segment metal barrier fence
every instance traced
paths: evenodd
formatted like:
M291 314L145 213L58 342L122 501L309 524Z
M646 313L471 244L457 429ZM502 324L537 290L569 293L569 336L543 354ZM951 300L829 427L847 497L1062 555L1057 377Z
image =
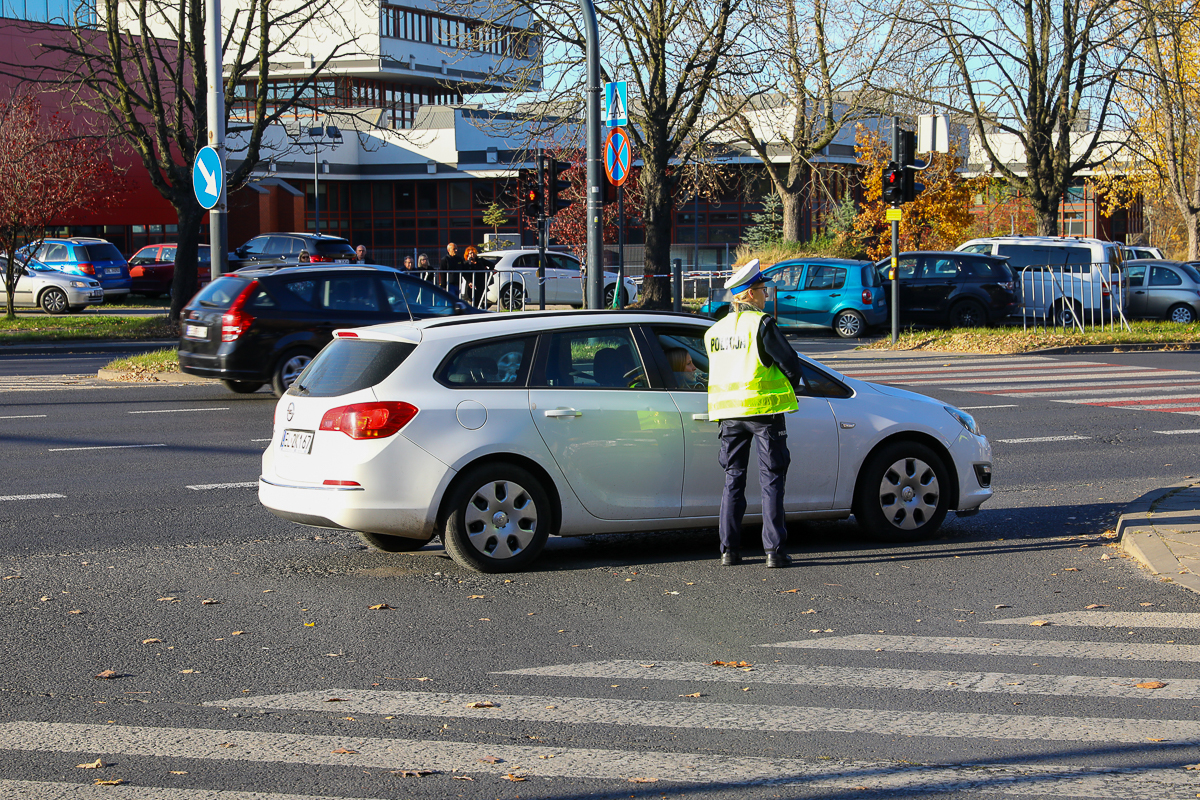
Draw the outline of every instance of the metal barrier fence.
M1018 312L1023 328L1073 329L1083 332L1087 329L1131 329L1124 312L1128 302L1128 283L1122 268L1103 263L1068 265L1029 265L1020 270L1020 307Z

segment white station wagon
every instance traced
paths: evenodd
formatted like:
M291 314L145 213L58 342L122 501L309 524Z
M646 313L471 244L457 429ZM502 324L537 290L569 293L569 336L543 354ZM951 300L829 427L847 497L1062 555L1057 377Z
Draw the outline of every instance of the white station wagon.
M525 568L535 559L549 537L717 526L724 474L718 463L717 424L709 420L704 382L671 371L677 347L687 352L702 374L708 369L703 338L710 322L691 315L649 312L561 311L461 317L344 330L312 361L276 406L273 440L264 453L258 496L266 508L282 518L313 526L354 531L377 548L392 552L416 550L438 535L456 562L475 571L500 572ZM792 460L785 501L788 520L856 517L868 534L891 542L932 536L950 510L970 515L991 496L991 446L968 413L912 392L851 379L806 360L799 410L787 416ZM761 519L756 471L750 470L747 521Z

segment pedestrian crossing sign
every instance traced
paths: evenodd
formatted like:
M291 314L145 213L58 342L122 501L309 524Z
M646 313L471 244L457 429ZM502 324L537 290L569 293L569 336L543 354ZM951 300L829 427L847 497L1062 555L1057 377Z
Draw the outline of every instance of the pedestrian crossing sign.
M605 118L607 127L622 127L628 125L627 106L627 81L616 81L605 83Z

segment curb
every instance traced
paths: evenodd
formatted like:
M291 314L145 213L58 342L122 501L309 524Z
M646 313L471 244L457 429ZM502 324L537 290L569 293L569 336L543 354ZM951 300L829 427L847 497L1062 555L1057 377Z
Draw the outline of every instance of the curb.
M1130 503L1118 519L1116 531L1121 550L1145 566L1153 575L1162 576L1162 580L1174 583L1193 592L1200 593L1200 575L1195 574L1182 564L1167 545L1155 524L1156 515L1155 508L1161 501L1183 490L1194 486L1195 481L1185 481L1147 493Z
M211 379L177 372L158 372L148 376L148 380L125 380L131 373L105 369L100 369L97 374L98 379L124 383L154 382L178 384L212 383Z
M1022 354L1053 355L1068 355L1102 353L1194 351L1200 350L1200 342L1168 342L1166 343L1136 343L1109 345L1081 345L1057 347L1028 351Z
M0 355L36 355L49 352L97 350L96 351L150 350L178 346L178 339L155 339L151 340L69 340L60 342L0 344Z

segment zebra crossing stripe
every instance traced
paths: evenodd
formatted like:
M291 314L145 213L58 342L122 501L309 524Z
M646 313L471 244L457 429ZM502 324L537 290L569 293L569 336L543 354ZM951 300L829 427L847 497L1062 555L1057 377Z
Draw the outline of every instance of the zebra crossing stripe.
M1200 699L1200 679L1171 679L1165 686L1150 693L1135 686L1150 679L1146 677L1095 676L969 672L764 664L742 669L687 662L661 662L647 666L647 662L619 660L512 670L494 674L587 678L754 684L776 684L802 686L841 686L859 688L1037 695L1154 699Z
M1052 436L1008 439L996 439L997 442L1009 444L1022 444L1052 442L1089 440L1093 437L1081 435L1058 435Z
M1026 375L1008 372L1005 377L989 376L940 377L928 379L910 379L883 381L908 385L943 385L947 386L976 385L1002 387L1037 382L1046 383L1048 378L1055 377L1059 379L1055 382L1060 385L1066 383L1087 385L1093 382L1118 377L1123 381L1134 377L1158 380L1160 383L1166 377L1162 371L1123 372L1118 376L1098 373L1093 376L1066 375L1056 376L1043 373L1035 375Z
M1055 641L958 637L928 637L860 634L854 635L760 645L767 648L899 652L949 654L973 656L1009 656L1039 658L1072 658L1076 659L1175 662L1200 663L1200 645L1117 643L1081 641Z
M956 766L853 760L743 757L681 752L664 753L377 738L361 738L254 732L57 723L23 722L0 725L0 747L12 750L276 763L386 769L432 769L448 775L475 774L479 781L512 773L528 778L566 778L723 785L803 783L807 795L817 790L862 792L862 787L907 796L956 791L990 792L1020 796L1091 797L1113 800L1194 796L1200 784L1196 773L1173 768L1113 768L1048 765L973 764ZM0 780L0 800L272 800L330 800L319 796L132 786L95 786L76 783ZM479 762L485 755L497 760L494 766ZM354 751L334 755L333 750Z
M852 708L754 705L742 703L684 702L585 697L338 690L257 697L239 697L205 705L317 713L329 712L328 697L341 698L336 711L348 713L527 722L675 728L708 728L796 733L818 731L887 735L1063 741L1143 743L1151 740L1200 746L1200 721L1181 719L1127 719L904 711Z
M943 375L962 376L966 379L993 379L992 373L1003 372L1006 376L1021 377L1028 380L1040 379L1047 376L1069 377L1079 375L1085 377L1135 374L1142 375L1158 375L1175 373L1179 371L1127 366L1106 366L1088 365L1086 370L1082 366L1066 366L1029 368L1002 366L987 368L940 367L909 370L879 370L868 372L856 372L850 376L862 379L871 379L867 376L877 376L882 379L892 378L900 382L907 382L907 374L919 378L923 376L939 377Z
M1133 612L1077 611L1058 613L1042 616L1021 617L987 621L983 624L1030 625L1038 621L1045 621L1058 626L1158 628L1195 629L1200 628L1200 613L1174 612Z

